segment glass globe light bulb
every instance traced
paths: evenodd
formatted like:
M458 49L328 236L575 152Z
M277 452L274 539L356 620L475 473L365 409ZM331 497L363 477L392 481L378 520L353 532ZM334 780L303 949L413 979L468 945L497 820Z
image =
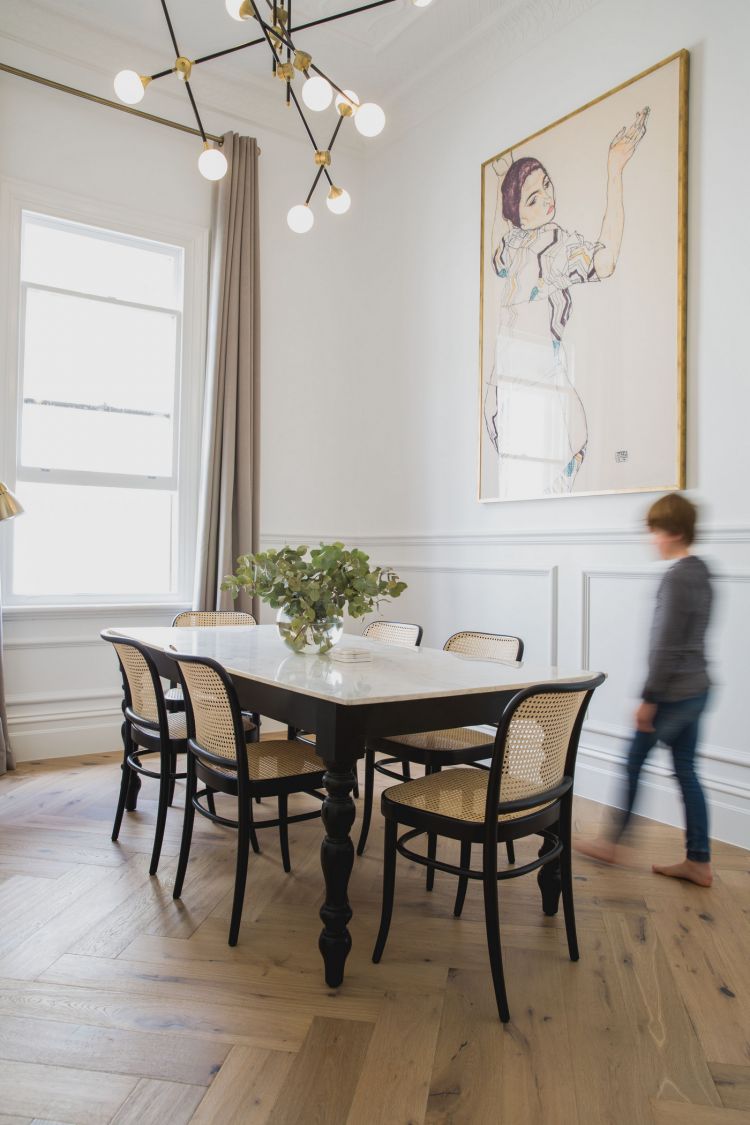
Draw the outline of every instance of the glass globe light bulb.
M374 137L380 134L385 126L386 118L383 109L375 103L363 103L357 110L354 119L357 130L365 137Z
M141 76L133 70L127 69L119 72L114 79L114 89L117 96L123 103L130 105L138 104L143 98L145 93L145 85Z
M328 194L326 201L328 209L334 214L338 215L346 213L349 209L351 205L351 198L349 193L344 189L332 186Z
M225 6L228 13L232 18L240 22L245 20L253 14L251 8L248 12L249 5L245 5L243 0L225 0Z
M287 222L291 230L296 233L303 234L309 231L312 227L314 223L314 214L308 204L294 205L289 211L287 217Z
M198 161L198 167L200 172L203 177L210 181L215 181L224 177L228 168L228 164L225 156L219 149L208 146L206 146L200 155Z
M413 5L419 8L423 8L429 5L433 0L412 0Z
M307 80L302 87L302 97L307 107L313 111L323 111L330 105L333 97L333 91L329 81L318 75L314 75Z
M352 113L356 113L359 103L359 99L355 92L348 89L344 91L344 95L337 93L334 100L335 107L340 113L342 105L350 108Z

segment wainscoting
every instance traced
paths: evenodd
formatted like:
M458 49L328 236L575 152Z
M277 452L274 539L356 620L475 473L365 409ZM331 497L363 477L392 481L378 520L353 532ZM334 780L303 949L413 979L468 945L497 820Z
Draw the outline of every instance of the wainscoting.
M522 635L528 664L604 669L610 677L595 697L583 734L577 781L580 795L612 804L618 801L619 777L630 733L630 720L642 683L652 600L663 565L652 562L646 537L630 529L571 529L559 534L531 530L500 535L366 536L356 534L295 532L263 535L262 547L336 539L360 545L376 561L392 564L409 585L399 602L383 608L383 615L423 623L425 644L438 647L458 628L480 628ZM11 740L18 759L24 761L115 749L119 746L120 688L116 665L98 636L100 629L117 623L168 624L182 606L94 607L72 613L64 609L6 610L6 668ZM744 680L740 671L746 664L746 635L750 612L750 573L743 568L750 528L716 528L708 530L698 547L716 574L717 607L711 642L714 694L703 730L702 773L712 812L711 832L716 838L743 846L750 844L750 754L744 710ZM669 824L682 824L682 812L667 752L657 751L646 768L640 812ZM363 623L352 620L346 628L359 633Z

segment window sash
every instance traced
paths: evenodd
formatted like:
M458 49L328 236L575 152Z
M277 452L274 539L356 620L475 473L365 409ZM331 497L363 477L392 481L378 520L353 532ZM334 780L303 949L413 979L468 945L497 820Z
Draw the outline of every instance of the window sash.
M179 435L181 415L182 356L183 310L155 306L105 297L76 290L70 290L22 281L20 287L18 386L16 480L41 480L82 484L120 485L126 487L162 488L172 491L178 491L179 449ZM72 470L29 464L22 461L23 441L25 351L27 295L30 290L35 290L96 301L100 303L166 314L175 319L175 361L172 404L172 441L171 472L168 477L148 474L122 474L83 470Z

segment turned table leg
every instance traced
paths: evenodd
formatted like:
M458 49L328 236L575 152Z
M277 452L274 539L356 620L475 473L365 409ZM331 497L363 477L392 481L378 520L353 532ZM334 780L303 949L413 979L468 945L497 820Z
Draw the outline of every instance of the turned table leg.
M324 926L319 939L319 948L324 961L326 985L337 988L343 981L345 962L351 947L351 936L347 927L352 915L347 893L348 884L353 864L354 849L350 834L355 816L355 807L351 794L355 781L354 769L329 768L323 780L328 794L322 805L322 818L326 833L321 848L321 861L327 893L319 914Z

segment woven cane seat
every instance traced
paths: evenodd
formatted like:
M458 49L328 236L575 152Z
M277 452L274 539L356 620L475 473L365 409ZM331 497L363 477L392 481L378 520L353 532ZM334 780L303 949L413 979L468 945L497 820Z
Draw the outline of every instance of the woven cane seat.
M240 611L183 611L176 616L172 622L173 627L195 627L254 626L258 623L252 614Z
M421 632L420 626L414 624L382 620L378 620L370 623L363 631L363 636L384 644L405 647L413 647L419 644Z
M311 774L322 774L325 770L324 763L313 754L307 753L304 744L297 741L269 739L262 742L252 744L247 748L248 772L250 780L258 782ZM219 766L212 763L203 763L207 768L216 773L235 778L237 773L236 768Z
M169 712L167 716L169 727L169 739L178 741L187 739L187 726L185 712ZM151 737L159 738L159 733L158 729L150 728L134 723L133 725L136 730Z
M388 801L451 819L475 823L484 823L489 773L467 767L460 767L403 783L386 789L383 795ZM530 795L527 782L518 782L516 786L504 784L503 800L511 800ZM498 819L505 821L527 816L541 811L552 803L548 801L531 808L501 814Z
M494 738L487 733L469 728L452 728L440 730L385 738L383 742L391 742L410 747L437 752L442 751L452 751L469 750L473 748L486 746L488 758L492 755L494 744Z

